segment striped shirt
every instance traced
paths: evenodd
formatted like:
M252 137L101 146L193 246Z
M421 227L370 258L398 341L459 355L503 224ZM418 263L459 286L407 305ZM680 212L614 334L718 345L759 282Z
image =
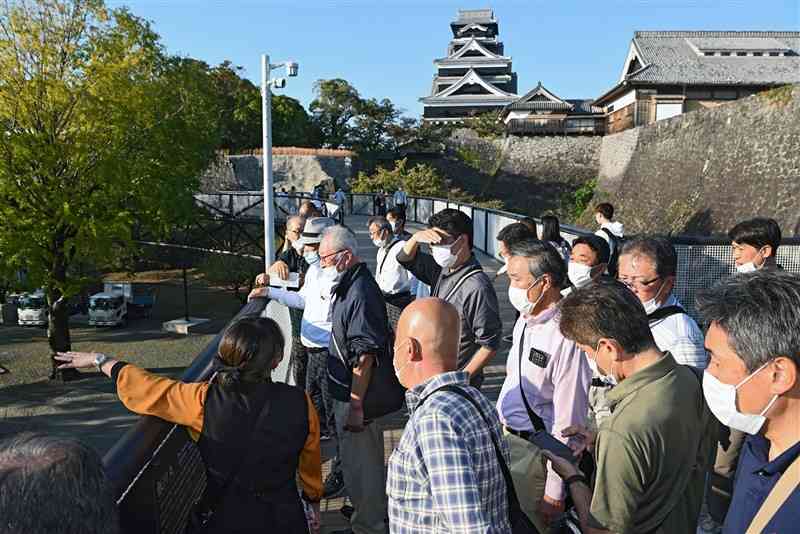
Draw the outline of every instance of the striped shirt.
M650 327L657 346L662 352L670 352L677 363L704 370L708 363L708 358L704 345L704 337L696 322L689 315L681 313L672 315L661 320L651 323ZM673 293L660 307L671 306L682 306Z
M468 385L469 374L459 371L438 375L408 391L405 398L411 415L399 444L389 459L387 486L390 529L393 534L457 533L486 534L510 533L506 485L492 441L499 443L508 462L508 451L495 410L490 402L476 389ZM423 399L445 385L457 385L478 402L484 415L493 423L490 430L470 402L454 393L445 391L436 393L417 409Z

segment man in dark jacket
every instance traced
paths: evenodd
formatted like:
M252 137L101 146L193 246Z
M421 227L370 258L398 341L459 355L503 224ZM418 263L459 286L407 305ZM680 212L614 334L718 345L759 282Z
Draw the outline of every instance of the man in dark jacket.
M334 226L325 230L320 247L320 265L322 269L321 291L332 295L331 314L332 328L328 364L329 389L331 393L339 440L339 454L345 483L355 510L351 518L351 530L341 531L359 534L384 534L386 511L383 435L380 420L364 420L364 399L376 365L390 365L390 348L391 338L383 295L367 267L357 256L357 242L353 232L342 226Z

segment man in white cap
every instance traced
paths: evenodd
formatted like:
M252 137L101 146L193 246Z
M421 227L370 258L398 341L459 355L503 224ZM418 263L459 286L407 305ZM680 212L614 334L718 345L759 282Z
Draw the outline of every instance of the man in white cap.
M258 287L251 292L249 298L266 297L279 302L291 308L303 310L300 332L300 341L307 357L306 383L297 385L305 387L314 404L320 418L322 435L335 438L336 433L332 410L331 398L328 391L327 367L328 349L331 332L331 324L329 320L330 295L323 295L320 284L319 248L323 230L336 224L332 218L316 217L307 220L299 239L302 246L304 260L309 265L305 275L305 280L300 290L295 292L275 287ZM343 483L338 461L334 461L333 469L325 482L326 498L330 498L342 491ZM259 285L269 286L269 275L259 275L255 282Z

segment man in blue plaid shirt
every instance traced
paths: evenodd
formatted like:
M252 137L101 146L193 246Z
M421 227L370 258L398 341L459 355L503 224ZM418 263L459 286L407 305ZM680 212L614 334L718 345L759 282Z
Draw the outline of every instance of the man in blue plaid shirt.
M406 399L411 415L399 444L389 460L387 487L390 530L396 534L451 533L478 534L510 533L506 485L492 440L499 444L507 462L508 453L498 417L491 403L476 389L470 386L468 373L457 370L458 343L460 332L460 319L456 308L442 299L427 298L414 301L405 309L398 322L394 354L395 371L401 384L408 388ZM484 417L477 413L472 403L453 392L436 390L446 385L458 387L479 403ZM491 422L491 428L486 425L484 416Z

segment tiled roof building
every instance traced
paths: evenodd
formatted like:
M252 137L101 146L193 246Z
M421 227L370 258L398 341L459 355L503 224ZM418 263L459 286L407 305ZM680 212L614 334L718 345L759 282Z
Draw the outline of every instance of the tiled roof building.
M502 117L508 132L512 134L541 135L574 134L603 134L605 122L603 108L593 105L592 99L562 99L547 89L540 82L535 88L505 107Z
M749 95L772 87L800 82L800 32L780 31L641 31L634 34L618 83L594 102L609 114L608 129L610 133L677 115L687 111L712 106Z
M430 95L419 100L424 104L423 118L427 121L448 122L458 121L484 112L500 110L517 98L517 77L512 68L512 59L504 54L504 45L498 38L498 24L491 9L476 10L460 10L456 19L450 24L453 36L447 50L447 56L434 60L437 70L433 81Z

